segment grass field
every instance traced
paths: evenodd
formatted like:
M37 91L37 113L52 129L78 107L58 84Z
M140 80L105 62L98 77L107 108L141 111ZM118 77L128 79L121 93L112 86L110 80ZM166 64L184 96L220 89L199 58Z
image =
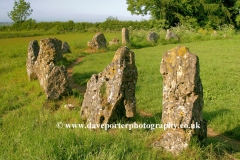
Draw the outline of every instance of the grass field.
M66 60L69 64L74 61L76 57L82 56L86 56L82 61L74 67L74 78L77 83L85 85L93 73L100 73L111 61L115 52L113 47L105 53L90 54L81 52L80 48L86 48L87 41L92 39L94 33L71 34L18 38L0 39L0 111L0 159L134 159L229 159L233 156L240 159L240 153L238 148L233 148L220 143L217 138L209 138L205 146L201 146L195 142L183 153L176 157L155 149L150 146L152 142L160 137L164 129L148 130L150 129L135 129L130 131L126 129L112 129L108 131L103 130L91 131L87 129L75 129L57 128L56 124L59 122L75 124L79 124L83 123L80 117L81 104L83 100L83 95L79 95L75 90L73 95L66 97L58 101L50 101L46 102L44 92L40 87L38 81L28 81L26 70L27 48L29 42L34 39L38 40L50 37L55 37L63 41L67 41L73 52L65 55ZM240 39L234 38L187 43L162 45L158 44L158 46L139 49L134 49L137 45L129 46L136 56L136 64L138 71L138 80L136 88L137 109L153 115L153 117L145 117L139 114L134 118L130 119L128 123L161 123L162 95L162 77L159 71L162 55L166 51L180 45L188 47L191 52L199 56L200 64L200 74L204 90L204 105L203 114L209 125L214 131L240 141L240 108L239 104L240 90L239 80L240 76L240 65L239 61L240 57L238 46ZM121 33L104 33L108 42L113 38L117 37L121 40ZM67 111L63 106L67 103L71 103L77 106L76 111ZM143 43L140 47L149 46L149 44Z
M174 44L133 50L136 55L136 67L137 65L139 75L136 92L138 109L156 114L160 112L162 108L161 99L162 101L162 77L159 71L162 55L166 51L179 45L186 46L190 49L191 52L199 56L200 62L200 74L204 90L204 98L205 102L204 107L204 118L208 120L210 126L220 133L223 133L236 139L240 140L240 116L239 118L240 108L239 104L240 98L240 87L239 83L240 73L240 65L238 61L240 57L237 46L240 40L219 40L217 41L209 41L181 44ZM110 53L99 54L87 56L81 63L74 68L74 76L77 83L84 85L86 84L92 74L96 74L100 72L110 63L115 52L108 52Z

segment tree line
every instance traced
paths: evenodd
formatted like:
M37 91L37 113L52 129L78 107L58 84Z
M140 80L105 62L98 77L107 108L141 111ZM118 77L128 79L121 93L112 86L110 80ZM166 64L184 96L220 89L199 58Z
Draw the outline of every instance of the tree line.
M166 29L180 24L190 27L195 28L210 28L215 29L219 26L225 24L233 24L236 28L240 28L240 0L171 0L125 0L129 7L127 8L132 14L143 15L151 14L151 20L133 21L120 21L116 18L112 17L108 17L105 22L90 23L84 22L79 23L75 23L71 20L67 22L41 22L37 23L36 20L30 18L27 21L27 17L30 16L33 11L30 7L30 3L26 3L24 0L14 1L14 9L7 14L15 23L11 27L7 26L0 27L0 31L10 31L33 30L50 30L52 29L60 31L66 31L87 32L91 28L99 30L114 30L118 31L125 27L130 27L130 25L132 29L141 29L162 28Z
M240 0L127 0L128 7L127 9L133 14L141 15L145 15L150 14L152 18L161 22L165 26L174 26L179 23L184 24L189 24L195 27L206 27L204 26L215 28L220 25L227 24L232 24L238 27L240 22Z
M135 29L144 29L144 28L148 29L156 27L153 22L152 20L148 21L147 20L137 21L129 21L109 20L107 19L106 21L102 22L91 23L85 22L79 22L75 23L75 22L71 20L67 22L62 22L58 21L54 22L36 22L36 20L32 20L31 18L21 23L15 23L11 26L4 26L0 27L0 31L16 31L37 30L46 30L44 31L50 30L54 30L72 32L86 32L90 30L91 29L102 30L120 31L125 27Z

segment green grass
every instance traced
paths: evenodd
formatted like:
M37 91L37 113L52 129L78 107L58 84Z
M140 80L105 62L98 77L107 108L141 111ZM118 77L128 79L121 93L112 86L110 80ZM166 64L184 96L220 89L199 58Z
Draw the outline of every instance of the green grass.
M0 91L1 91L0 96L0 115L4 113L7 110L12 110L20 107L31 101L32 97L38 97L38 95L44 96L43 93L37 93L36 89L39 89L38 82L34 81L35 82L28 82L27 79L26 67L27 53L27 48L30 41L35 40L45 39L49 37L53 38L57 38L63 41L67 41L71 48L72 52L64 55L64 60L59 63L59 65L63 64L68 65L72 63L78 57L84 56L90 54L80 51L81 47L72 48L77 41L82 46L87 47L87 41L91 40L94 35L94 33L91 34L87 33L85 34L69 34L49 36L30 37L22 38L9 38L0 40L1 44L0 49L0 60L1 58L0 71L1 75L0 82L1 86ZM106 36L109 40L111 36L110 34ZM42 92L41 90L38 92Z
M81 104L83 100L83 95L79 95L75 89L73 95L58 101L50 101L46 102L44 92L40 87L38 81L28 81L26 70L27 48L30 41L35 39L39 41L48 37L55 37L63 41L67 41L71 48L73 53L64 54L65 60L60 63L68 65L74 61L76 57L88 55L81 62L74 67L74 80L84 86L90 78L92 74L102 72L105 67L110 63L115 53L113 45L109 52L92 54L82 52L82 49L87 47L87 41L91 40L95 33L72 34L4 39L0 39L0 73L0 159L134 159L225 159L229 159L232 155L240 159L240 153L235 149L224 146L215 138L208 139L206 146L202 147L195 142L181 155L174 157L169 154L155 149L150 146L152 142L160 137L163 132L162 128L151 131L147 129L134 129L130 131L126 129L114 129L107 131L103 130L91 131L87 129L68 129L64 128L60 129L56 126L58 122L77 124L83 123L80 114ZM232 39L207 41L181 44L169 44L139 49L135 49L134 45L129 47L135 53L138 72L138 80L136 88L137 109L153 114L153 117L143 117L138 114L126 123L161 123L162 95L162 77L159 71L162 55L166 51L179 45L187 46L191 52L199 56L200 61L201 77L204 89L204 98L205 102L203 112L204 118L208 120L209 126L221 134L226 135L239 140L240 118L239 100L240 88L238 81L240 77L240 65L238 61L240 57L238 50L239 39L234 38ZM116 37L121 41L121 33L104 33L107 42ZM73 103L76 107L76 111L69 111L64 109L64 104Z
M204 107L204 118L208 120L209 125L215 130L226 135L234 138L240 140L240 117L238 116L240 112L239 104L240 90L239 80L240 76L240 65L238 61L240 57L237 46L240 40L220 40L216 41L208 41L183 44L160 45L155 47L151 47L137 50L137 49L131 50L135 52L136 60L136 65L138 69L138 80L136 88L137 108L144 111L156 114L161 112L162 106L162 77L159 71L162 55L166 51L179 45L186 46L191 50L189 51L199 56L200 62L200 73L204 91L204 98L205 102ZM82 62L74 68L74 77L76 82L82 85L86 85L92 74L96 74L103 71L103 70L111 61L115 52L107 52L109 53L91 55L84 58Z
M216 40L183 44L158 45L160 46L141 49L134 49L136 60L136 65L138 69L138 80L136 88L137 109L147 112L153 113L155 117L161 118L162 100L162 77L159 71L162 55L166 51L179 45L187 46L191 52L199 56L200 62L201 78L204 90L204 100L205 102L203 112L204 117L208 122L208 126L212 128L219 133L236 139L240 140L240 116L239 118L240 110L239 106L240 88L239 82L240 74L240 65L238 62L240 56L238 52L238 44L240 40L236 39L231 39L229 40ZM74 68L74 77L76 82L82 85L86 85L92 74L96 74L103 71L103 70L111 61L115 52L110 52L106 53L87 56L81 63Z

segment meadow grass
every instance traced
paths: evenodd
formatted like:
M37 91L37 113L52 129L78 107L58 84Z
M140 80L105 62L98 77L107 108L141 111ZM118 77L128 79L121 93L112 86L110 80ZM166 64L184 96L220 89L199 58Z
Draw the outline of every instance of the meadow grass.
M204 117L208 122L208 127L212 128L219 133L240 140L240 116L239 118L240 110L239 105L240 89L239 80L240 76L239 72L240 64L237 62L240 57L238 50L238 44L240 40L236 39L230 39L226 40L215 40L199 42L164 45L159 45L155 47L151 47L142 49L134 49L136 60L136 64L138 71L138 81L136 87L137 110L142 110L148 113L152 113L154 117L161 118L162 102L162 77L159 71L162 55L166 51L179 45L186 46L191 50L189 51L199 56L200 62L200 74L204 90L204 106L203 113ZM97 74L103 70L110 63L115 53L114 51L112 52L104 53L86 56L80 64L75 66L73 75L77 84L86 85L92 74Z
M81 62L74 67L74 78L76 82L82 85L86 85L92 74L102 72L104 68L110 63L116 51L112 51L122 45L109 47L108 52L92 54L83 52L82 49L86 48L87 41L91 40L95 33L71 34L31 37L22 38L0 39L0 57L1 61L0 68L0 146L0 159L134 159L226 159L232 156L240 158L240 153L233 148L223 147L213 138L208 140L206 146L201 146L197 142L193 142L191 146L180 155L175 157L170 154L158 150L151 147L150 144L160 137L164 129L148 130L150 129L112 129L108 131L102 130L90 131L87 129L68 129L64 128L60 129L55 125L59 122L74 124L79 124L83 123L80 115L81 104L83 100L83 95L79 95L75 89L73 95L65 97L58 101L45 101L45 97L44 92L39 85L38 81L28 81L26 70L27 51L27 47L30 41L35 39L38 40L53 37L69 42L72 52L64 55L65 59L62 63L68 65L74 61L77 57L86 56ZM129 46L136 56L136 65L138 69L138 80L136 88L137 109L152 114L154 117L145 117L137 113L136 117L130 119L125 123L141 123L156 124L161 123L162 95L162 77L159 71L162 54L166 51L179 45L187 46L191 52L199 56L200 61L201 77L204 89L204 98L205 102L203 112L204 118L208 120L209 126L219 133L226 135L239 140L239 98L239 93L240 87L238 83L239 75L239 63L238 44L240 40L236 39L228 39L194 43L161 45L140 49L134 49L134 46ZM121 33L104 33L107 42L116 37L121 41ZM64 105L70 103L76 105L76 110L73 111L65 110Z

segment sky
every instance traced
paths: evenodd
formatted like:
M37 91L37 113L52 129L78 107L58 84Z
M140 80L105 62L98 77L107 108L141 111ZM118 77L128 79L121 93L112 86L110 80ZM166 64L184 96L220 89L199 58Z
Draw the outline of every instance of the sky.
M107 17L111 16L115 18L116 16L120 20L131 20L135 21L136 20L140 21L140 20L144 19L148 20L150 17L149 15L145 16L138 15L131 15L131 12L127 10L128 5L126 4L126 0L25 0L25 2L29 2L31 7L33 10L32 14L28 18L34 19L38 22L45 21L45 22L54 21L63 21L63 22L71 20L75 22L101 22L105 21ZM13 11L14 0L0 0L0 22L12 22L12 20L8 17L7 12Z

